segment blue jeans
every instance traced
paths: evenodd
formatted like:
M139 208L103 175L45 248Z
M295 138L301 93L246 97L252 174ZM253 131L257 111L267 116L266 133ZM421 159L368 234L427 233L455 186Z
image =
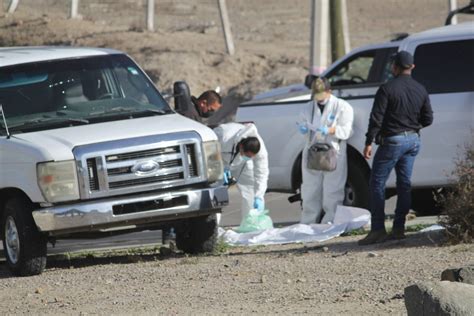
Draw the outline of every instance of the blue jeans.
M386 182L393 168L396 170L397 200L393 228L403 229L405 224L405 218L411 206L411 176L415 159L420 149L420 140L418 134L406 134L383 138L383 144L377 150L373 162L371 176L369 184L370 188L370 192L369 207L372 215L371 224L372 231L385 229L384 221L385 219L385 188Z

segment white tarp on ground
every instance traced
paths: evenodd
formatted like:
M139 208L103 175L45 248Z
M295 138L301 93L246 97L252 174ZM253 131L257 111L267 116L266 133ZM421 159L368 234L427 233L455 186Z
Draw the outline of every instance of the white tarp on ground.
M364 209L352 207L338 206L335 214L334 224L313 224L309 225L301 224L296 224L281 228L275 228L262 231L246 233L238 233L232 230L225 230L219 227L219 236L227 243L231 245L260 245L281 244L303 242L322 242L340 235L343 233L360 228L370 223L370 212Z
M435 231L441 230L445 230L446 228L440 225L436 224L425 228L419 231L422 232L420 233Z

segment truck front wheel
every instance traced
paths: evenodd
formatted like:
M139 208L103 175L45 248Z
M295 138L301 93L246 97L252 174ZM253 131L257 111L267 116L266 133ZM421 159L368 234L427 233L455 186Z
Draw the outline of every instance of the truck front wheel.
M5 205L1 223L3 243L3 247L8 267L15 275L26 276L41 274L46 265L47 241L47 237L41 234L38 230L32 216L32 208L31 203L24 198L20 197L9 198Z
M184 221L176 227L176 244L177 248L185 252L194 254L212 252L215 250L217 239L217 223L216 214L212 214L204 216L188 219Z

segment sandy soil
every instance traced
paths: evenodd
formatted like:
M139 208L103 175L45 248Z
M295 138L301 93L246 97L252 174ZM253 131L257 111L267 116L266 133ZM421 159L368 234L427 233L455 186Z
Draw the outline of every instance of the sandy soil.
M406 315L403 292L405 287L416 282L439 280L443 269L473 262L474 245L436 246L437 239L436 235L414 234L404 241L394 241L381 245L360 247L355 243L359 236L337 238L322 244L293 245L246 248L232 248L221 255L196 256L188 257L177 254L163 256L153 252L145 255L116 255L110 258L87 258L67 260L50 260L48 267L42 275L28 278L12 278L4 266L0 266L0 310L6 314L121 314L125 315L150 314L288 314L304 313L314 315Z

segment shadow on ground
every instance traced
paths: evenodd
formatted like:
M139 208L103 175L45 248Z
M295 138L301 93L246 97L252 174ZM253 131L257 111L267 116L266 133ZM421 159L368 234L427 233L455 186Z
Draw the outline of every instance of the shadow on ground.
M279 249L270 249L273 247L257 246L251 247L247 249L247 247L239 247L235 250L229 251L228 255L232 256L243 255L266 254L301 254L313 252L325 252L332 253L336 257L350 253L378 251L387 249L402 248L425 247L443 247L446 243L446 239L443 231L433 231L431 232L407 234L407 238L402 240L387 241L383 243L364 246L358 246L357 241L363 238L365 235L358 236L340 237L315 245L314 243L306 244L300 243L292 245L291 248Z
M46 270L67 269L82 268L99 265L118 264L131 264L141 262L152 262L166 260L176 258L185 258L190 256L182 253L172 251L165 247L163 247L154 251L141 252L138 250L134 253L121 253L127 251L116 251L108 252L104 254L99 251L92 253L80 255L67 253L48 256ZM15 277L9 270L4 259L0 263L0 279Z
M263 254L267 255L272 254L283 258L289 255L303 255L308 253L321 252L326 252L334 257L344 256L350 253L379 251L389 249L400 248L423 247L442 247L445 243L445 236L443 231L434 231L432 232L408 234L406 239L395 241L389 241L379 244L364 246L358 246L357 241L365 236L362 235L336 238L316 245L312 244L304 244L300 243L296 244L281 246L285 249L274 249L278 245L268 246L240 247L230 247L226 250L220 253L215 254L199 255L192 256L178 252L173 251L166 247L156 248L152 250L139 252L140 250L131 253L124 249L123 254L119 251L102 254L100 251L75 257L69 253L49 256L46 270L83 268L97 265L120 264L131 264L141 262L150 262L174 259L183 259L204 256L237 256L256 255ZM14 277L8 269L4 260L0 267L0 279Z

